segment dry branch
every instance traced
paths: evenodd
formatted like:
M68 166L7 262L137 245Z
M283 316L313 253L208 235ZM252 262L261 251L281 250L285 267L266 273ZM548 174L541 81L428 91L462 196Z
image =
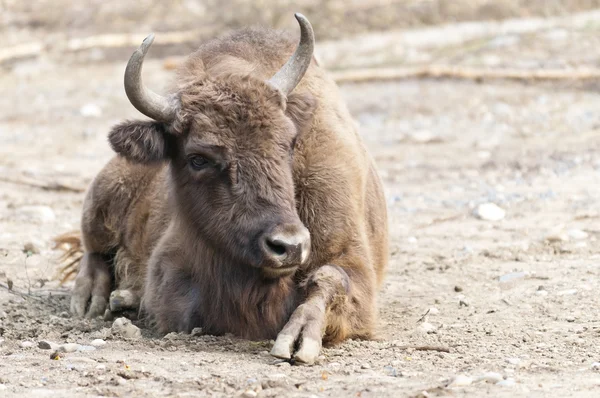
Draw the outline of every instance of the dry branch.
M333 79L339 83L355 83L409 79L430 78L448 78L468 80L495 80L499 79L527 81L548 80L552 81L567 80L587 80L600 78L600 69L596 68L552 69L535 69L529 70L506 68L501 69L479 68L445 65L427 65L429 66L385 68L365 68L330 72Z
M85 187L79 187L56 181L42 181L23 176L16 177L0 176L0 181L21 185L39 188L46 190L55 191L66 191L78 193L85 192Z
M144 39L148 35L121 33L119 34L106 34L81 38L76 38L68 40L65 47L70 51L78 51L96 48L134 47L137 47ZM195 41L201 37L202 31L196 30L186 31L160 32L160 45L173 44L178 44Z
M450 349L451 348L442 346L420 345L422 346L416 345L393 345L390 347L404 349L404 350L408 349L412 349L418 351L434 351L441 352L450 353Z
M67 40L61 41L54 39L44 42L38 41L20 44L9 47L0 48L0 64L4 62L22 58L35 57L43 53L51 53L62 54L68 52L74 52L99 48L114 48L129 47L136 48L142 41L147 36L143 34L121 33L96 35L82 38L72 38ZM183 31L161 32L159 45L167 45L188 43L198 41L211 27L205 27L199 31L199 29Z

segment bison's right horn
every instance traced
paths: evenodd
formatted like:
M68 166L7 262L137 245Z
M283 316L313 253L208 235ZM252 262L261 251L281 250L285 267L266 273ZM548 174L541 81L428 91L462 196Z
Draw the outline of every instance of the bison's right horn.
M301 34L299 44L294 53L286 63L268 82L278 89L286 96L290 94L301 80L309 66L313 56L315 39L313 30L311 24L305 16L299 13L295 13L295 17L300 25Z
M157 121L168 122L174 120L177 108L177 100L173 97L165 97L157 94L143 85L141 74L144 58L154 39L154 34L150 34L144 40L140 46L132 55L126 67L124 78L124 82L126 94L132 105L139 111L145 115Z

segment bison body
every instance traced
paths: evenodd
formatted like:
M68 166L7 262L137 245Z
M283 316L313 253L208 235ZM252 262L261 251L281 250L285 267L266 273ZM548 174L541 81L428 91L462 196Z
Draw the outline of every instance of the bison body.
M139 307L161 332L188 331L197 326L212 334L231 333L249 339L278 338L271 354L310 363L315 359L323 342L338 342L350 337L371 338L376 316L375 292L382 280L388 256L386 207L380 179L334 82L317 66L312 57L312 28L302 16L298 16L302 33L300 44L284 33L263 29L246 29L207 43L189 57L178 73L176 90L170 97L160 97L141 84L141 65L150 41L132 56L125 79L130 101L153 121L128 121L113 127L108 140L117 154L96 177L86 196L82 221L84 252L71 303L72 313L97 317L107 309L114 312Z

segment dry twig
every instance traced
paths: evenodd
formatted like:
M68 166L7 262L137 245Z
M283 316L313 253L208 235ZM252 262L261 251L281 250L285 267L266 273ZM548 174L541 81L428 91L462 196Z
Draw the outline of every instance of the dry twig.
M6 182L14 184L23 185L42 189L52 191L64 191L80 193L85 192L85 188L81 187L74 186L64 183L56 181L42 181L27 177L23 176L14 177L4 176L0 176L0 181Z
M594 80L600 78L600 68L552 69L534 69L528 70L508 68L496 69L467 67L447 65L424 65L426 66L382 68L373 68L355 69L331 72L333 79L339 83L355 83L409 79L428 78L448 78L468 80L495 80L502 79L506 80L535 81L547 80L551 81L570 80Z
M450 349L451 348L442 346L420 345L392 345L391 347L395 348L399 348L404 350L408 349L412 349L418 351L434 351L441 352L450 353Z

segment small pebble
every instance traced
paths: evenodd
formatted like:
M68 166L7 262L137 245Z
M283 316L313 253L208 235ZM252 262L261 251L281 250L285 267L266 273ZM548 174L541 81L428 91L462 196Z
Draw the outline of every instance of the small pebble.
M508 358L507 357L506 362L512 365L519 365L521 363L521 359L517 358Z
M7 313L5 311L1 310L0 311L0 319L6 319L7 317Z
M95 369L98 370L102 371L106 370L106 365L104 364L101 364L97 365Z
M140 329L137 326L133 325L129 319L122 317L116 319L113 323L111 329L113 333L121 336L121 337L133 339L138 339L142 337Z
M78 351L82 352L93 351L97 349L95 346L87 345L81 345L78 350Z
M454 379L448 386L450 388L455 387L459 387L468 386L472 384L474 380L470 377L465 375L457 375Z
M510 387L514 386L516 383L514 379L515 378L507 378L507 379L500 381L496 383L497 386Z
M536 290L536 295L541 296L546 296L548 295L548 291L544 290L538 290L537 292Z
M361 366L361 369L371 369L371 365L367 363L363 363Z
M258 393L252 390L246 390L242 395L242 397L247 398L252 398L257 397Z
M39 248L33 243L32 242L28 242L24 244L23 248L23 252L29 254L39 254L40 252Z
M503 376L499 373L495 372L488 372L477 378L476 379L477 382L484 382L492 384L496 384L501 381L503 380Z
M463 290L463 288L462 287L457 285L457 286L454 287L454 291L457 292L462 292Z
M80 350L80 345L76 343L66 343L59 346L58 345L57 351L67 353L71 353Z
M506 213L505 210L493 203L485 203L481 204L475 209L474 214L478 219L489 221L498 221L504 218Z
M591 369L595 371L600 371L600 362L593 362L591 365Z
M545 240L550 243L561 242L567 242L569 241L569 237L566 233L562 232L552 232L545 237Z
M91 346L97 347L101 347L105 345L106 345L106 341L102 339L95 339L90 342Z
M53 343L46 341L42 340L38 342L38 348L46 350L51 349L52 349L57 345Z
M29 341L24 341L20 343L21 348L30 348L34 346L35 344L33 342Z
M408 237L407 240L409 243L417 243L417 241L418 241L416 237L412 236L410 237Z
M291 367L291 364L289 362L285 361L283 361L275 363L276 366L285 368L287 367Z
M396 369L396 368L393 367L388 365L384 367L384 370L387 376L394 377L398 377L399 375Z
M439 309L438 309L435 307L431 307L430 309L429 307L428 315L435 315L439 314Z
M191 334L192 337L202 336L204 333L203 334L203 329L199 327L197 327L192 329Z
M418 326L418 330L420 331L428 334L433 333L436 329L436 327L432 324L428 322L423 322Z
M527 277L529 275L527 272L523 271L518 271L520 272L513 272L506 274L503 275L499 277L499 282L501 283L505 283Z

